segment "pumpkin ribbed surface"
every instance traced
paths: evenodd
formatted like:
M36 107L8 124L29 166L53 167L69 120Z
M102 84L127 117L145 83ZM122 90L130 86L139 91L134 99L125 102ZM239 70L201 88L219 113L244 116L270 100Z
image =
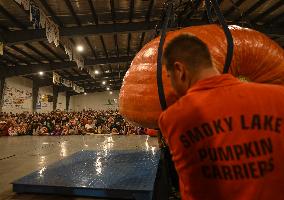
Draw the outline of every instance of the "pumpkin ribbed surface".
M137 54L133 60L130 67L125 76L123 82L120 92L119 101L119 108L120 112L128 121L145 127L154 128L158 127L157 121L161 111L157 89L157 85L156 76L158 47L160 38L156 38L144 46ZM280 84L284 85L284 50L276 43L263 34L254 30L237 26L229 26L231 32L234 40L234 53L229 72L237 77L241 77L246 80L262 83ZM225 60L227 44L223 30L218 25L203 25L184 28L176 31L168 32L166 37L165 44L180 33L189 33L196 36L208 45L214 65L222 73ZM166 99L168 106L175 102L177 99L171 87L169 78L167 77L165 67L163 67L163 82Z

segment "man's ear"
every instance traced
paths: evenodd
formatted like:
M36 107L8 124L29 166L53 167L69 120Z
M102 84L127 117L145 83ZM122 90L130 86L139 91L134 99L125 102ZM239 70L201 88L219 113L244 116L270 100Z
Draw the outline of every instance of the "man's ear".
M181 80L185 80L186 78L186 70L185 66L186 67L183 63L179 62L175 62L174 65L174 70L177 77Z

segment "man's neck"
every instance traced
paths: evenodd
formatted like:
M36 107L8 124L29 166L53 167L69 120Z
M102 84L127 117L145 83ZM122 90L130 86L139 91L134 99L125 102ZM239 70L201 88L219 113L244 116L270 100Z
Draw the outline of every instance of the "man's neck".
M201 80L209 78L215 76L220 75L219 71L216 68L212 67L214 68L209 68L203 69L196 73L192 78L190 82L190 87L191 87L197 82Z

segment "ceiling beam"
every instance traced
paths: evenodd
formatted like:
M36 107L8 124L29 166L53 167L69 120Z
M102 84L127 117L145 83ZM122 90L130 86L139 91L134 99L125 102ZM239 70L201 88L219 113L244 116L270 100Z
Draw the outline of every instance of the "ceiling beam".
M257 16L252 20L250 21L253 23L259 22L261 20L271 13L279 8L280 8L284 5L284 1L283 0L279 0L278 2L273 5L265 11Z
M26 29L25 25L20 22L10 13L3 7L0 5L0 13L4 15L6 17L14 24L18 27L20 27L22 29Z
M154 2L155 1L151 0L148 6L148 10L146 15L145 16L145 22L147 25L150 21L151 19L151 15L153 8ZM145 32L143 31L141 35L140 42L138 46L138 51L142 48L145 36Z
M87 82L89 83L85 86L91 87L89 86L94 86L97 88L101 88L105 90L104 88L107 87L106 85L114 85L110 88L114 89L112 88L120 87L122 83L122 81L117 78L117 73L114 73L114 78L117 80L119 80L119 82L114 83L116 81L106 79L104 76L99 79L95 79L95 80L90 78L86 75L69 77L67 79L72 81L78 85L83 86L81 85L85 83L83 82ZM53 85L52 80L52 78L48 77L49 78L43 79L36 78L40 83L40 87L47 86ZM109 83L105 85L103 85L101 82L102 79L107 81ZM124 72L123 75L124 76L126 72ZM110 83L111 81L112 83Z
M105 44L104 39L102 35L100 35L100 40L102 44L105 54L106 58L108 58L108 54L107 49Z
M111 12L113 24L116 24L116 14L115 9L114 0L110 0L111 10ZM114 42L116 50L116 56L119 57L119 51L118 40L116 32L113 37L114 38Z
M7 62L7 66L9 64L13 66L16 66L20 63L16 62L19 61L14 58L10 58L12 57L6 55L5 53L4 55L0 56L1 60L5 60Z
M53 55L58 59L62 61L64 61L64 59L55 52L50 46L46 44L42 41L40 41L39 44Z
M68 8L68 9L71 13L71 14L75 20L77 24L77 25L81 26L81 23L78 17L75 12L71 3L69 0L64 0L65 3Z
M184 6L182 11L179 13L177 19L178 17L178 24L181 24L182 20L183 20L185 15L186 15L187 11L188 13L190 9L191 11L191 7L192 3L191 1L187 1L187 2Z
M30 63L30 62L23 58L19 56L14 54L7 50L7 46L6 48L5 50L5 54L9 56L12 60L16 59L17 60L20 62L25 63L23 64L29 65Z
M129 18L129 23L132 23L132 21L134 10L134 4L135 4L134 0L131 0L130 3ZM128 37L127 42L128 40L127 45L127 54L129 57L130 50L131 46L130 48L131 40L131 33L128 33Z
M238 1L233 4L233 3L231 2L233 5L226 11L222 14L225 16L230 15L235 11L236 7L239 8L237 7L241 6L242 2L243 4L245 0L238 0Z
M280 26L260 25L255 24L253 25L249 24L245 24L241 23L233 22L228 21L227 24L230 25L237 25L246 28L250 28L258 31L268 35L283 35L284 37L284 26ZM191 20L184 24L185 28L187 26L192 26L197 25L194 21L195 20ZM204 25L209 23L202 22L199 25Z
M149 22L151 18L151 15L153 10L154 4L154 0L151 0L149 3L147 13L145 17L145 21Z
M98 16L97 16L95 8L93 4L92 0L88 0L88 3L92 13L93 18L95 22L95 24L98 24Z
M265 3L268 1L266 0L262 0L260 1L256 1L256 3L254 4L240 16L236 19L234 21L236 22L240 20L241 19L246 19L252 12L256 10Z
M93 0L88 0L88 3L92 13L93 19L96 25L99 25L98 17L96 11L96 10L92 1ZM94 56L96 59L97 57L97 55L95 50L89 40L87 36L85 36L85 39ZM101 41L102 40L102 36L100 36Z
M97 58L96 50L94 49L88 37L84 37L85 40L87 44L91 50L91 51L93 54L94 58Z
M89 77L88 75L84 75L68 77L67 79L75 82L88 81L95 82L101 84L101 83L103 80L108 81L106 80L115 82L115 80L119 80L119 73L119 72L115 71L117 72L112 72L110 75L110 76L106 74L101 76L94 79ZM124 76L126 72L124 71L122 72L120 72L120 73L123 77ZM106 83L105 87L107 85Z
M71 27L59 27L60 37L69 37L84 36L97 35L106 34L123 33L148 31L152 31L155 27L158 21L147 23L142 22L128 23L106 24L94 25ZM27 42L41 41L46 40L45 29L38 29L36 30L27 30L7 31L3 31L1 35L2 35L4 42L9 45L17 44Z
M103 11L99 13L99 17L98 24L105 24L110 22L111 17L111 13L109 8L104 8L104 10ZM82 24L87 24L91 22L92 24L96 24L94 20L94 18L92 14L91 9L89 9L89 12L77 14L79 17ZM122 21L126 21L129 17L129 1L124 2L128 5L128 8L122 9L124 10L120 9L116 13L116 18L117 22ZM146 12L147 14L147 6L144 7L138 10L135 9L133 20L135 17L135 21L142 21L145 17ZM73 16L71 15L60 15L60 19L65 22L73 22ZM158 7L154 7L154 11L158 13L160 13L163 11L163 7L159 5ZM88 4L87 0L85 0L87 4L85 5L88 6ZM108 1L109 0L105 0L106 5ZM72 0L73 3L77 1ZM135 0L135 5L137 1L138 0ZM93 3L97 1L93 0ZM114 0L115 2L119 0ZM75 3L74 3L74 7L75 7ZM147 0L148 3L149 0Z
M70 37L81 36L96 35L109 34L120 33L141 32L145 32L155 30L156 25L160 21L153 21L148 23L142 22L122 23L110 24L90 25L86 26L79 27L81 26L73 27L60 27L60 37ZM7 45L10 45L22 43L27 43L35 41L39 41L46 40L45 33L45 29L40 29L38 30L29 30L7 31L3 31L2 34L4 41ZM244 17L250 14L254 10L263 4L264 1L259 1L245 12L243 16ZM207 24L207 21L194 20L190 20L190 25L198 25ZM258 26L256 26L257 31ZM279 26L275 28L280 28ZM272 32L273 34L276 32ZM265 32L268 33L270 32Z
M75 62L73 61L67 61L63 62L46 63L42 64L30 64L26 66L17 66L13 68L13 71L7 71L5 75L5 76L9 77L10 76L21 76L38 73L40 71L46 72L55 71L59 71L65 69L72 68L77 66ZM134 58L131 56L123 56L125 57L114 58L110 57L106 59L102 59L88 60L85 61L85 67L90 66L104 64L119 63L123 63L131 61Z
M62 70L62 72L66 74L66 76L67 74L69 79L69 77L73 77L73 75L67 70Z
M111 76L114 83L114 86L116 86L115 76L114 76L112 68L110 64L108 66L111 73Z
M77 24L77 25L81 27L82 25L80 20L75 12L75 11L70 1L68 0L64 0L66 5L67 5L68 8L71 13L71 14L75 20ZM96 59L96 56L97 58L95 50L92 46L90 40L89 41L88 37L85 36L84 39L86 42L88 46ZM73 39L72 38L70 39L74 46L74 42L75 43ZM85 58L84 59L85 61Z
M19 53L25 56L26 57L31 59L32 60L36 61L38 63L42 63L42 61L41 61L37 58L29 54L23 50L17 47L18 46L11 45L10 48Z
M131 49L131 45L130 47L131 43L131 33L128 33L128 37L127 48L127 53L128 57Z
M116 51L116 56L119 57L119 52L118 39L117 34L114 34L114 40Z
M210 22L207 15L207 10L206 7L202 15L202 20L207 21L207 23L211 23ZM223 0L217 0L217 2L219 6L220 8L221 6L221 5L223 2ZM211 5L210 8L212 8Z
M147 32L155 30L156 24L159 22L157 21L147 23L143 22L123 23L109 24L91 25L79 27L80 26L74 27L66 27L60 28L60 37L70 37L83 36L96 35L109 34L120 33L143 32ZM41 29L37 30L29 30L7 31L0 32L5 44L10 45L24 43L29 43L35 41L41 41L46 40L45 29ZM268 34L273 33L271 34L276 34L274 30L284 29L281 27L275 26L276 27L265 26L255 26L254 29L258 30L259 27L262 30L266 29L265 33ZM208 21L193 20L193 19L184 26L191 25L189 26L209 24L206 22ZM234 24L238 24L236 21Z
M255 26L254 29L260 32L270 35L280 35L284 36L284 26L276 26L278 27L274 26Z
M114 0L110 0L111 10L112 19L115 25L116 21L116 15L115 11Z
M134 0L130 0L130 4L129 17L129 22L133 22L132 21L134 10Z
M142 32L140 41L139 46L139 50L142 49L145 36L145 32Z
M43 53L36 48L30 44L29 43L25 43L24 45L31 50L43 58L50 62L54 62L47 56L45 56L47 55Z
M77 68L72 68L72 70L76 75L81 76L83 75L81 74L79 69ZM89 77L89 76L88 75L88 77Z
M282 13L280 13L280 14L273 17L267 21L265 21L265 24L267 25L271 24L269 25L274 24L275 24L281 21L281 19L284 23L284 12Z
M39 0L40 2L43 6L48 12L51 16L52 20L58 25L61 27L63 27L63 24L59 18L50 7L48 4L49 3L45 0Z
M17 19L9 12L2 6L0 4L0 13L10 20L14 25L23 30L27 30L27 27L22 22ZM11 45L10 48L19 53L25 56L26 57L30 58L32 60L36 61L38 63L43 63L40 60L33 56L29 54L20 48L16 47L18 46ZM23 11L24 11L25 15L29 16L29 12L25 11L18 3L14 2L18 7L19 8ZM14 55L9 54L13 57L17 58L17 56L13 54ZM8 31L9 29L4 27L4 30ZM26 46L28 48L26 44L23 45ZM1 40L3 39L1 36ZM28 62L27 64L29 64Z
M99 92L104 92L106 91L102 88L99 88L95 89L87 89L84 91L88 93ZM114 90L119 90L120 88L120 86L117 86L112 89ZM81 95L83 94L79 94L71 93L71 96L77 95Z
M121 80L120 65L119 63L118 66L118 70L119 76L119 80Z
M191 11L185 16L187 17L185 17L183 22L186 20L190 19L191 21L191 18L194 14L198 10L202 3L202 1L197 1L192 5L193 7L194 8L189 10Z

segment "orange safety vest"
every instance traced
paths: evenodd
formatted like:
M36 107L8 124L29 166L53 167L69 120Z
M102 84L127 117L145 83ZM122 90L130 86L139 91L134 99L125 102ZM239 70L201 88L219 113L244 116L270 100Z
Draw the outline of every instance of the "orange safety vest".
M198 82L189 89L186 95L181 98L160 115L159 124L162 133L169 146L179 177L182 200L205 199L229 200L250 199L284 199L284 86L241 82L229 74L215 76Z

